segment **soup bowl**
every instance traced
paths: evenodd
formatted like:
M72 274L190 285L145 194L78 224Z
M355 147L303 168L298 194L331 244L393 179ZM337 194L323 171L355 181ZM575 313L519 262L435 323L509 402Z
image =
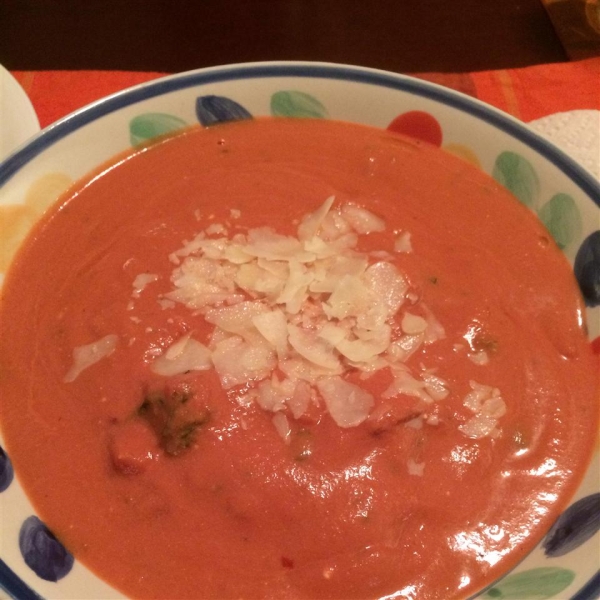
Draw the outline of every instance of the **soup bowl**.
M600 351L600 185L588 172L521 122L466 95L409 77L361 67L318 63L286 62L233 65L204 69L162 78L109 96L74 113L45 129L0 164L0 207L3 212L1 272L5 273L20 243L42 213L67 187L119 153L197 123L206 126L224 121L264 116L342 120L405 133L440 147L471 162L506 187L541 219L573 268L586 305L589 339L596 352ZM10 597L26 600L36 598L123 598L122 594L92 573L63 547L38 517L10 462L10 449L0 437L0 588ZM588 469L570 503L535 549L505 576L480 592L477 598L532 599L552 598L586 600L600 597L600 575L598 559L600 515L599 456L597 445Z

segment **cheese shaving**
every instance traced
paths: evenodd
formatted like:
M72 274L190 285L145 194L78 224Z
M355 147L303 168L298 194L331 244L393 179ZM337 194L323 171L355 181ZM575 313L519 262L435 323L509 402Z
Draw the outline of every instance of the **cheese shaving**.
M474 381L470 381L471 392L466 395L463 402L465 407L475 414L474 416L458 428L468 437L476 439L488 436L493 437L497 437L501 434L497 427L499 419L506 413L506 405L501 396L500 390L491 386L483 385Z
M110 334L89 344L76 347L73 351L73 363L63 380L68 383L73 382L83 371L114 352L118 343L118 337L114 334Z

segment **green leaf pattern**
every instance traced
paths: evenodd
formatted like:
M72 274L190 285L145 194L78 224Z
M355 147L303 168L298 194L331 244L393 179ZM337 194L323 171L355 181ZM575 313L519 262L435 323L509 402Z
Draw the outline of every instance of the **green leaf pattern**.
M168 134L187 126L186 121L173 115L162 113L147 113L136 116L129 123L130 139L131 146L136 146L147 142L156 137Z
M284 90L274 93L271 98L270 108L272 116L286 117L309 118L327 118L328 114L326 109L321 102L312 96L303 92L297 91Z
M581 216L573 198L567 194L563 193L557 193L547 203L543 205L539 211L538 215L560 248L564 250L572 241L581 239L583 227Z
M534 169L529 161L515 152L505 151L498 156L495 162L492 174L493 178L510 191L525 205L530 208L535 208L538 201L540 190L540 185L538 177Z
M537 173L529 161L515 152L504 151L496 159L492 174L493 178L515 195L524 205L537 212L538 216L561 250L575 242L581 243L583 227L580 211L572 197L565 193L557 193L538 209L538 205L540 201L540 183Z
M574 581L575 575L573 571L557 567L541 567L506 576L496 585L479 597L482 600L544 600L552 598L566 589Z

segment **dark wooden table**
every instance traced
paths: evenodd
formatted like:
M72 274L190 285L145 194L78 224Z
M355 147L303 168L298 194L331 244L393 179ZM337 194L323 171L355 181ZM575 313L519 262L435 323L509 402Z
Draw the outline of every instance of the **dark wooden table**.
M0 63L10 70L86 69L176 71L234 62L270 60L314 60L356 64L402 72L460 72L517 67L569 60L541 0L0 0Z

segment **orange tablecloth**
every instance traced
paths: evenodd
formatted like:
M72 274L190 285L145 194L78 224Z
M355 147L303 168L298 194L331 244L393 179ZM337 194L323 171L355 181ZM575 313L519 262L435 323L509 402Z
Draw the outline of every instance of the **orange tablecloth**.
M600 56L590 59L565 63L549 64L517 69L454 74L413 74L416 76L457 90L478 98L526 122L554 113L579 109L600 109ZM38 115L42 128L75 110L104 96L159 77L165 74L153 72L91 71L14 71L13 74L28 94Z

